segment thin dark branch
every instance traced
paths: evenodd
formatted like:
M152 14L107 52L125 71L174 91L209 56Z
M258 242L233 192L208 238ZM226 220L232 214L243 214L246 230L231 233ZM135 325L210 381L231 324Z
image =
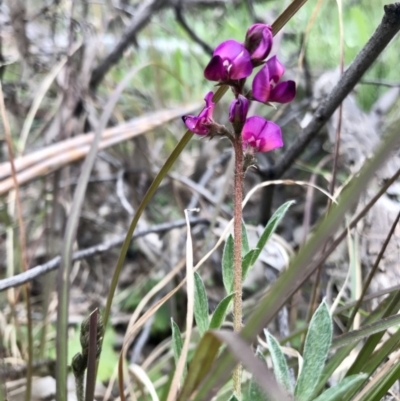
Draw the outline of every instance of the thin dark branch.
M62 257L58 256L43 264L33 267L27 271L6 279L0 280L0 292L10 288L19 286L25 283L29 282L46 273L58 269ZM122 235L113 240L101 243L96 245L76 252L72 255L72 261L76 261L105 252L113 248L122 244L125 239L125 235ZM160 233L185 226L187 222L183 219L172 222L160 224L138 232L132 236L132 240L153 233ZM205 218L194 218L190 220L191 225L198 224L209 224L209 220Z
M137 35L148 23L155 14L167 4L167 1L163 0L147 0L142 3L122 37L118 43L108 56L93 70L92 76L90 82L90 86L93 90L100 83L112 66L118 62L127 48L134 43Z
M299 157L333 114L340 104L355 86L365 72L373 63L384 49L398 32L400 29L400 3L384 6L385 14L382 21L370 39L346 71L345 71L340 80L325 101L323 101L316 111L312 120L304 130L303 133L285 153L275 166L271 170L268 176L273 179L280 178L290 167L298 156Z
M187 23L183 15L182 10L181 4L180 4L175 7L175 13L176 19L178 22L186 32L191 39L196 43L200 45L200 46L205 52L211 56L212 56L213 52L213 49L205 42L199 37L197 35L190 27Z

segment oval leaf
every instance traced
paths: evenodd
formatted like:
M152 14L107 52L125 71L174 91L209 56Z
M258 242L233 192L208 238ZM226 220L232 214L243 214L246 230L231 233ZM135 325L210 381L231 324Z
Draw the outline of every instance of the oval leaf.
M175 364L175 367L177 364L182 351L183 343L181 333L179 328L172 318L171 319L172 339L172 345ZM185 370L184 375L186 375L186 367Z
M233 293L224 298L217 306L214 312L210 322L209 329L219 329L225 320L228 309L231 301L234 295Z
M208 331L209 322L208 307L208 303L206 291L202 280L199 274L196 271L194 274L195 283L194 306L194 314L196 322L201 337L207 329Z
M278 208L269 220L261 236L258 241L256 248L256 251L254 255L251 266L253 265L258 258L261 252L272 235L276 230L276 229L288 210L296 201L288 201Z
M305 343L303 359L303 367L295 387L295 392L296 400L301 401L310 401L320 378L331 343L332 339L332 320L326 303L323 301L314 314L310 322Z
M289 393L293 393L293 389L290 377L289 369L287 364L286 359L281 349L279 342L266 330L265 331L266 337L273 364L274 373L277 380Z
M243 282L245 280L250 269L253 265L257 258L255 257L257 250L257 248L249 251L244 257L242 261L242 278Z
M242 255L246 255L250 250L249 242L248 237L246 226L243 220L242 221Z
M223 252L222 261L222 271L223 281L226 293L229 294L232 292L233 288L234 275L233 272L233 264L234 254L233 256L234 245L233 236L230 234L226 240Z

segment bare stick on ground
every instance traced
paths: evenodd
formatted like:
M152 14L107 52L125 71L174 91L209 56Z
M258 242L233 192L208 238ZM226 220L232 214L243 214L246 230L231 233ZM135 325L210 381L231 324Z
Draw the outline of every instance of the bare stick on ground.
M27 271L6 279L0 280L0 292L10 288L19 286L31 281L46 273L58 269L62 257L58 256L43 264L33 267ZM72 261L76 261L105 252L122 244L125 239L125 235L122 235L111 241L104 242L88 248L75 252L72 256ZM187 222L183 219L172 222L156 225L145 230L137 232L132 236L132 240L153 233L160 233L185 226ZM192 218L190 221L191 225L200 224L209 224L209 220L204 218Z

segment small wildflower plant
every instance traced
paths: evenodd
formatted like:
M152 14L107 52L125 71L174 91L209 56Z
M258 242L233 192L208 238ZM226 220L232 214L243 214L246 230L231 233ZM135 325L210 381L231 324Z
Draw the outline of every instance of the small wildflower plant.
M243 280L291 203L290 201L277 211L255 249L249 248L245 226L242 222L243 181L246 171L255 161L255 153L272 151L283 146L282 129L275 123L260 116L248 116L250 101L256 101L268 105L272 102L287 103L294 99L297 90L294 81L281 81L285 68L276 56L267 59L272 49L273 39L272 27L266 24L254 24L248 30L243 43L232 40L225 41L218 45L204 71L205 78L230 87L233 97L227 114L232 128L228 128L214 120L213 113L214 109L213 92L206 93L205 106L198 116L188 115L183 117L183 121L189 130L202 137L227 137L233 145L235 157L234 192L234 235L228 238L223 255L223 279L227 295L216 309L210 322L208 316L208 305L204 287L200 276L195 275L195 318L201 335L210 328L219 328L225 319L231 300L233 300L234 331L239 332L242 327L242 286ZM242 367L238 365L233 374L234 397L241 398ZM246 82L255 68L259 68L251 84L251 89L247 89ZM174 336L176 340L177 327L173 326ZM178 350L180 345L175 345L174 350Z

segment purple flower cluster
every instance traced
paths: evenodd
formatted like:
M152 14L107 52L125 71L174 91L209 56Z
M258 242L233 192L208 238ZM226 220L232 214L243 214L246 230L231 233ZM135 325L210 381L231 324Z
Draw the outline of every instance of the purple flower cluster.
M271 102L286 103L292 101L296 93L296 87L294 81L280 81L285 71L284 67L275 56L265 61L271 51L273 40L272 30L270 26L265 24L254 24L248 29L244 43L240 43L234 40L228 40L217 46L210 61L204 71L205 78L231 87L235 96L230 106L229 113L229 119L233 126L235 133L242 135L244 149L254 152L266 152L283 146L282 133L278 125L259 116L247 117L250 99L267 104ZM198 116L184 116L183 120L189 130L196 134L204 136L215 132L215 127L221 127L213 121L213 111L215 105L212 100L214 92L209 92L205 98L206 106ZM252 90L245 94L243 93L245 81L252 73L254 67L262 66L254 77L252 84Z

